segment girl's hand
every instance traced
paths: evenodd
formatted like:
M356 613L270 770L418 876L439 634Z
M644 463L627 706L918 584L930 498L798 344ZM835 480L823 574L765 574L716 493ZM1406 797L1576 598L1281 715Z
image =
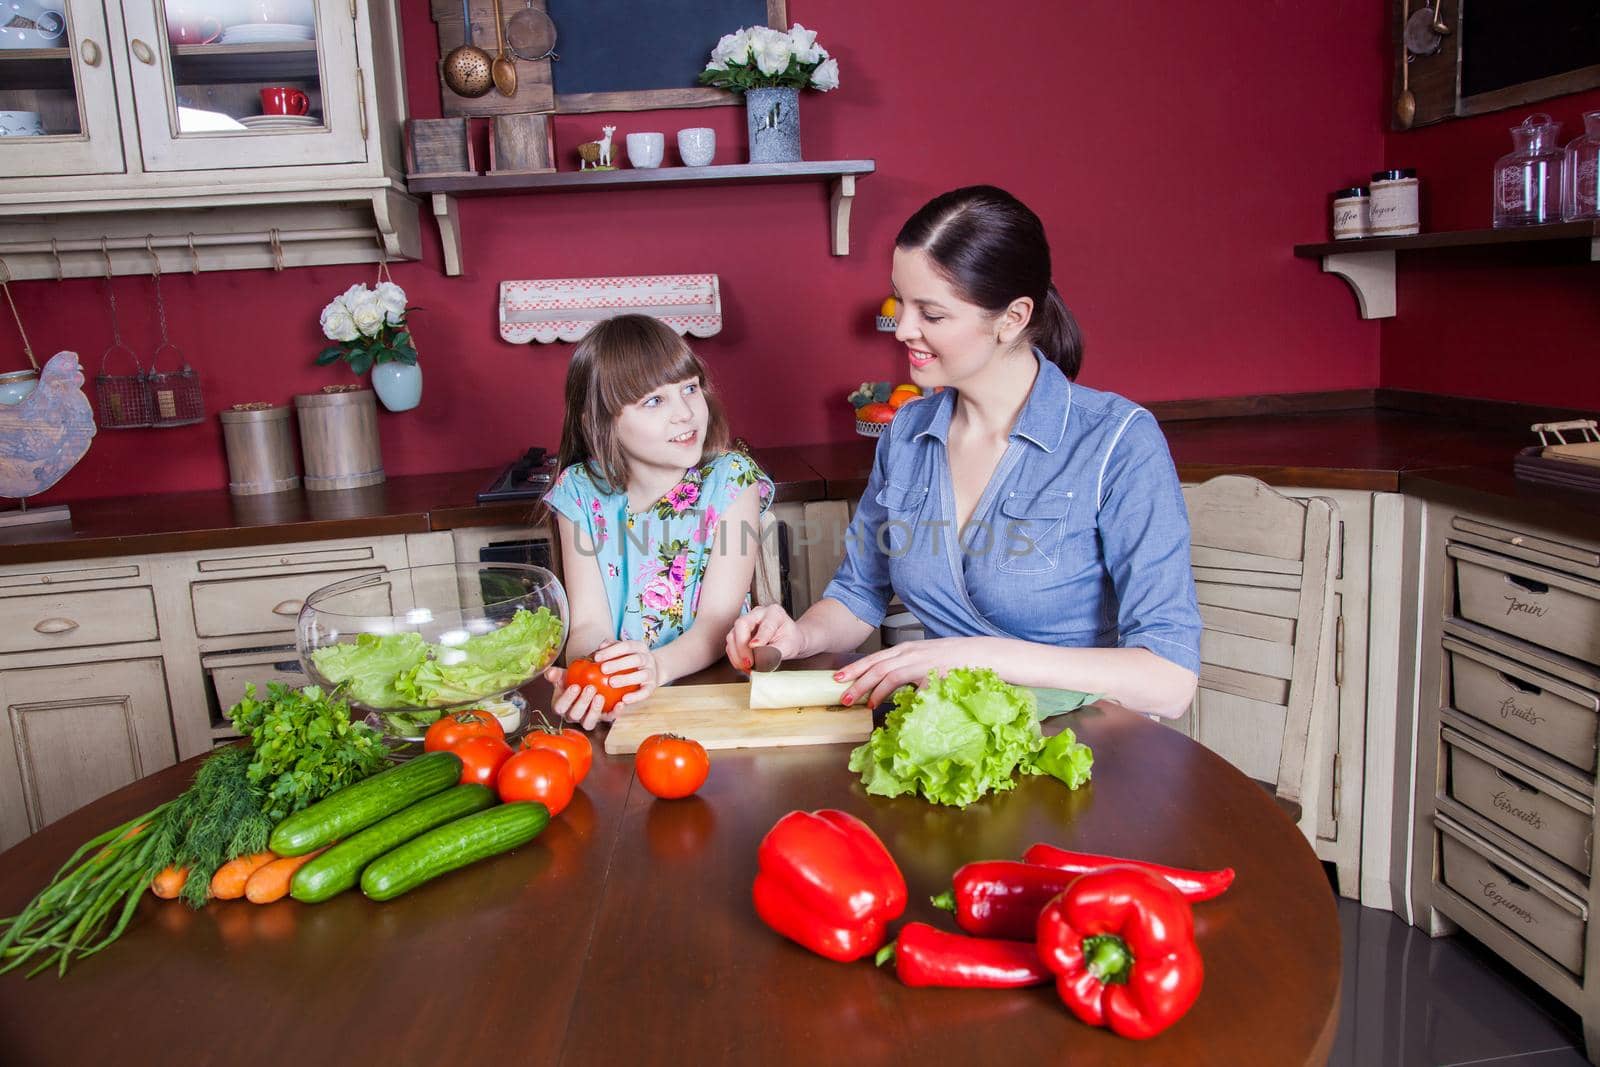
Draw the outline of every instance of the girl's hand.
M749 671L753 665L750 650L752 646L766 646L776 648L785 659L800 658L804 651L802 636L796 623L779 605L767 605L757 607L739 617L727 635L725 646L729 661L738 670Z
M618 705L637 703L647 699L662 682L662 674L659 662L646 642L631 640L605 643L591 657L602 669L608 684L615 688L637 685L637 689L622 696Z
M591 686L566 685L566 670L556 667L546 669L543 676L553 687L556 694L551 709L561 720L570 721L586 730L591 730L603 718L609 720L614 718L614 713L603 713L604 698Z
M833 674L836 681L851 683L842 698L845 705L863 704L872 708L886 700L902 685L923 683L931 671L946 671L957 667L980 666L998 667L994 638L969 637L909 641L868 655L845 666Z

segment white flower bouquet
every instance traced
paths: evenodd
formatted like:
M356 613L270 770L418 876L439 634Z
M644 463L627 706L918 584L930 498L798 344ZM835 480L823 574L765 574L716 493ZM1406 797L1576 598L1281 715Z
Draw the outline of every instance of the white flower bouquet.
M406 325L406 317L409 310L405 291L393 283L384 281L371 290L364 284L354 285L327 305L321 313L320 323L326 338L339 343L325 348L315 359L317 365L326 366L340 359L346 360L357 375L365 374L375 363L396 362L415 365L417 353Z
M698 77L701 83L740 92L752 89L775 88L810 88L825 92L839 86L839 65L816 41L817 34L797 23L787 32L764 26L747 27L722 37L712 52L710 62Z

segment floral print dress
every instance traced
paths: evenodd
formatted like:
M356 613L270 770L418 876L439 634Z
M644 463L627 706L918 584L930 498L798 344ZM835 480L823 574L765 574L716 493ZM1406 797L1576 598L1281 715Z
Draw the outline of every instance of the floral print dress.
M774 483L747 454L730 451L686 471L683 479L652 505L638 512L629 510L626 492L610 492L599 486L583 463L562 470L543 502L570 520L581 535L577 542L599 546L592 560L599 567L618 640L642 640L652 647L664 646L692 625L707 564L715 546L731 537L729 552L737 552L742 534L754 551L757 531L743 532L724 523L723 516L746 487L756 486L761 512L771 505ZM564 562L567 567L587 565L586 557Z

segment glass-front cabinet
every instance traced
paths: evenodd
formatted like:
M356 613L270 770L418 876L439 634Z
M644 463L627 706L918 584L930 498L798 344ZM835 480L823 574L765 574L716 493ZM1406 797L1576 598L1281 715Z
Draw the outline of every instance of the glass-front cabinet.
M47 176L120 173L125 169L110 51L111 47L106 14L100 0L0 0L0 176Z

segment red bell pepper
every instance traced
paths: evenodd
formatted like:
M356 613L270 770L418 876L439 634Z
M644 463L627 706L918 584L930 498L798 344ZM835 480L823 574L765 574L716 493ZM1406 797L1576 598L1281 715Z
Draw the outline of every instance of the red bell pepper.
M1203 963L1194 939L1192 907L1164 880L1136 867L1115 866L1084 874L1040 913L1037 929L1037 950L1055 976L1059 997L1079 1019L1091 1025L1108 1027L1121 1036L1138 1039L1153 1037L1178 1020L1192 1006L1203 984Z
M1076 873L1085 873L1113 865L1133 866L1163 878L1191 902L1209 900L1222 894L1234 881L1235 873L1232 867L1208 871L1189 870L1122 858L1065 850L1045 843L1036 843L1027 849L1023 858L1024 862Z
M906 986L962 988L1013 988L1042 984L1050 980L1051 974L1031 941L986 939L950 933L920 922L912 922L901 927L897 939L879 951L876 960L879 967L894 959L898 977Z
M1047 866L1005 860L970 862L956 871L952 878L952 889L931 899L935 907L953 912L957 925L966 933L979 937L1032 941L1035 936L1039 914L1047 903L1064 890L1079 876L1075 873Z
M886 848L869 827L855 817L841 811L823 810L811 813L796 810L781 818L761 841L758 851L759 871L752 891L757 914L771 929L828 958L848 963L876 950L886 942L886 925L903 913L908 899L905 880Z

